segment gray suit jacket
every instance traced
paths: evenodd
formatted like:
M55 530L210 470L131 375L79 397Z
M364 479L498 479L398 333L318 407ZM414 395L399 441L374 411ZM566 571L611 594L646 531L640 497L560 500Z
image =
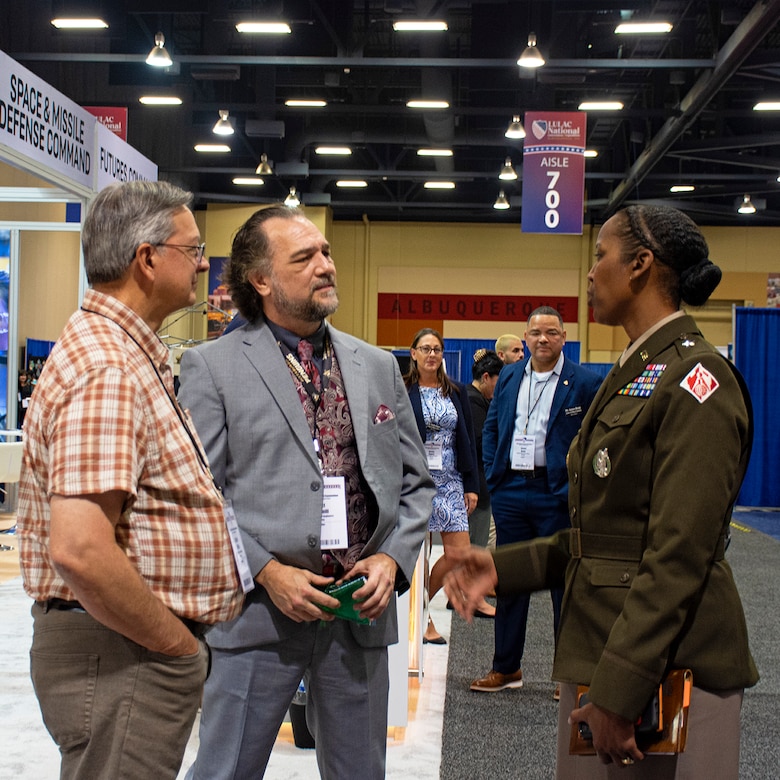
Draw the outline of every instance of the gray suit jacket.
M290 371L269 328L263 319L185 353L181 365L179 401L190 413L207 453L216 482L233 505L241 529L249 563L254 576L272 559L319 573L322 567L320 545L323 481L308 425ZM398 563L397 589L402 593L408 585L427 527L434 492L424 452L397 362L392 355L328 326L331 339L340 366L352 416L361 469L378 507L377 527L366 546L363 557L383 551ZM219 648L237 648L274 643L305 629L305 624L293 622L279 611L263 588L258 586L248 595L241 617L216 627L209 635L209 643ZM364 647L384 646L397 641L397 619L393 602L373 627L350 624L357 641ZM379 410L386 407L392 413L386 421L374 423Z

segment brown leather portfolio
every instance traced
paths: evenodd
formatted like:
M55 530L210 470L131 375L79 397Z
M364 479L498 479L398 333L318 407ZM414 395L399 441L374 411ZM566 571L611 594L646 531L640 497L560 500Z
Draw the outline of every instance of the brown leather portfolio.
M688 714L692 685L692 672L688 669L677 669L668 673L659 686L658 691L646 708L636 726L636 739L638 748L644 753L671 754L683 752L686 744L688 724ZM595 753L586 723L573 723L571 732L569 753L575 755L594 755ZM583 695L587 696L588 686L578 686L576 700L579 704Z

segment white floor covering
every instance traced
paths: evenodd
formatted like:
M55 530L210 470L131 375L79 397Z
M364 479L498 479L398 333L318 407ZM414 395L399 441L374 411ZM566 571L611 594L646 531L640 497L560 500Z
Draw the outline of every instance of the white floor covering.
M0 780L55 780L59 775L59 753L43 725L29 677L29 652L32 624L30 613L31 602L22 589L21 577L0 584L0 657L2 665L0 676ZM418 686L416 678L411 681L409 723L400 738L389 738L387 748L387 778L398 780L438 780L441 750L442 720L445 694L448 647L426 645L424 649L424 675ZM265 777L269 780L309 780L318 776L314 751L295 748L289 724L285 724L280 732ZM450 614L445 608L446 597L441 592L431 604L431 613L438 629L445 636L449 636ZM197 754L197 721L185 755L181 776Z

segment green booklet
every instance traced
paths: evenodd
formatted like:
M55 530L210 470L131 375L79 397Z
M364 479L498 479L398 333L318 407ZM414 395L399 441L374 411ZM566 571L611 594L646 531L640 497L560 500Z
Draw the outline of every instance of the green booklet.
M365 576L361 576L338 584L334 583L322 588L323 592L340 601L339 607L335 608L318 605L325 612L333 614L337 617L355 622L359 624L367 625L373 622L367 618L360 617L359 613L355 608L359 602L357 602L352 598L352 594L364 585L366 581Z

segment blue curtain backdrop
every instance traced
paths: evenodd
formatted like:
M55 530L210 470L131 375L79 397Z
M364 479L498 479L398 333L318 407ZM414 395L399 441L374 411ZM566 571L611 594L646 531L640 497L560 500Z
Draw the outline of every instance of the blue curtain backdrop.
M734 350L735 364L746 380L752 399L754 414L755 435L750 465L738 499L740 506L780 507L780 406L776 398L780 379L780 310L737 307L735 318L736 327Z

